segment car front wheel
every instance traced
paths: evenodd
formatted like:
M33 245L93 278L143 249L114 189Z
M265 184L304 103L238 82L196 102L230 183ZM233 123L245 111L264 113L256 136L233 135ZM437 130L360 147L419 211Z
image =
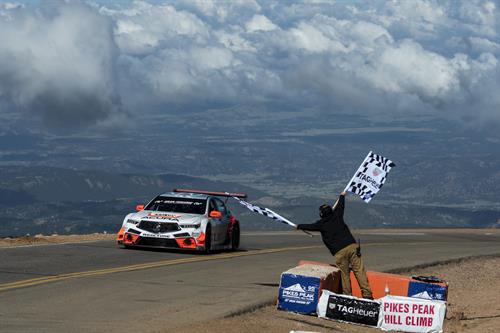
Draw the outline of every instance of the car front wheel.
M209 254L211 251L211 242L212 244L211 235L211 226L209 223L206 228L205 237L205 248L204 252L205 254Z

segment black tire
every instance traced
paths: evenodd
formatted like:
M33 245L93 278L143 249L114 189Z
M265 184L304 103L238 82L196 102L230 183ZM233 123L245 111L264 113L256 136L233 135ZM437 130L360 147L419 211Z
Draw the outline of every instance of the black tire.
M240 243L240 229L239 224L237 221L232 228L231 237L231 250L234 251L238 250Z
M204 252L205 254L209 254L211 251L212 244L211 239L211 226L209 223L206 228L205 237L205 248Z

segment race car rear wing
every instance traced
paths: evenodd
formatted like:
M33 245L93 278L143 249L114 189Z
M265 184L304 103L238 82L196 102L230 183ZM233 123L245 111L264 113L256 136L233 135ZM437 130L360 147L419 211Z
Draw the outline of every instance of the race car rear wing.
M206 191L202 190L184 189L173 189L173 192L188 193L193 193L211 195L223 197L232 197L243 198L241 199L247 198L247 194L243 193L234 193L224 192Z

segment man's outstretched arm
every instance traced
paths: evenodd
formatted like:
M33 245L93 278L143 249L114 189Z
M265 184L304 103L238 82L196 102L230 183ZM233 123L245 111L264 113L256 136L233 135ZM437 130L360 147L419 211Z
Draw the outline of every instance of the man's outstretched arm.
M335 217L342 217L344 213L345 203L345 197L347 194L344 190L339 196L339 197L333 207L333 214L337 216Z
M314 231L320 231L321 229L321 220L317 221L317 222L309 224L298 224L296 228L299 230Z
M332 208L334 211L336 207L340 205L342 209L343 210L345 206L345 197L347 194L346 190L345 192L344 190L339 196L339 197L336 201L332 207Z

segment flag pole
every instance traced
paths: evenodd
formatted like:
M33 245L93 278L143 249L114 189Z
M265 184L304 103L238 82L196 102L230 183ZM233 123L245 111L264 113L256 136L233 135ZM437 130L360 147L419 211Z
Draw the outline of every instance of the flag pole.
M371 153L372 155L372 151L369 151L369 152L358 168L356 170L353 176L349 182L347 184L344 190L344 192L347 191L348 188L356 176L357 171L358 171L365 162L370 155Z
M310 237L314 237L315 236L307 231L303 230L300 231L302 231L306 234L310 236Z

